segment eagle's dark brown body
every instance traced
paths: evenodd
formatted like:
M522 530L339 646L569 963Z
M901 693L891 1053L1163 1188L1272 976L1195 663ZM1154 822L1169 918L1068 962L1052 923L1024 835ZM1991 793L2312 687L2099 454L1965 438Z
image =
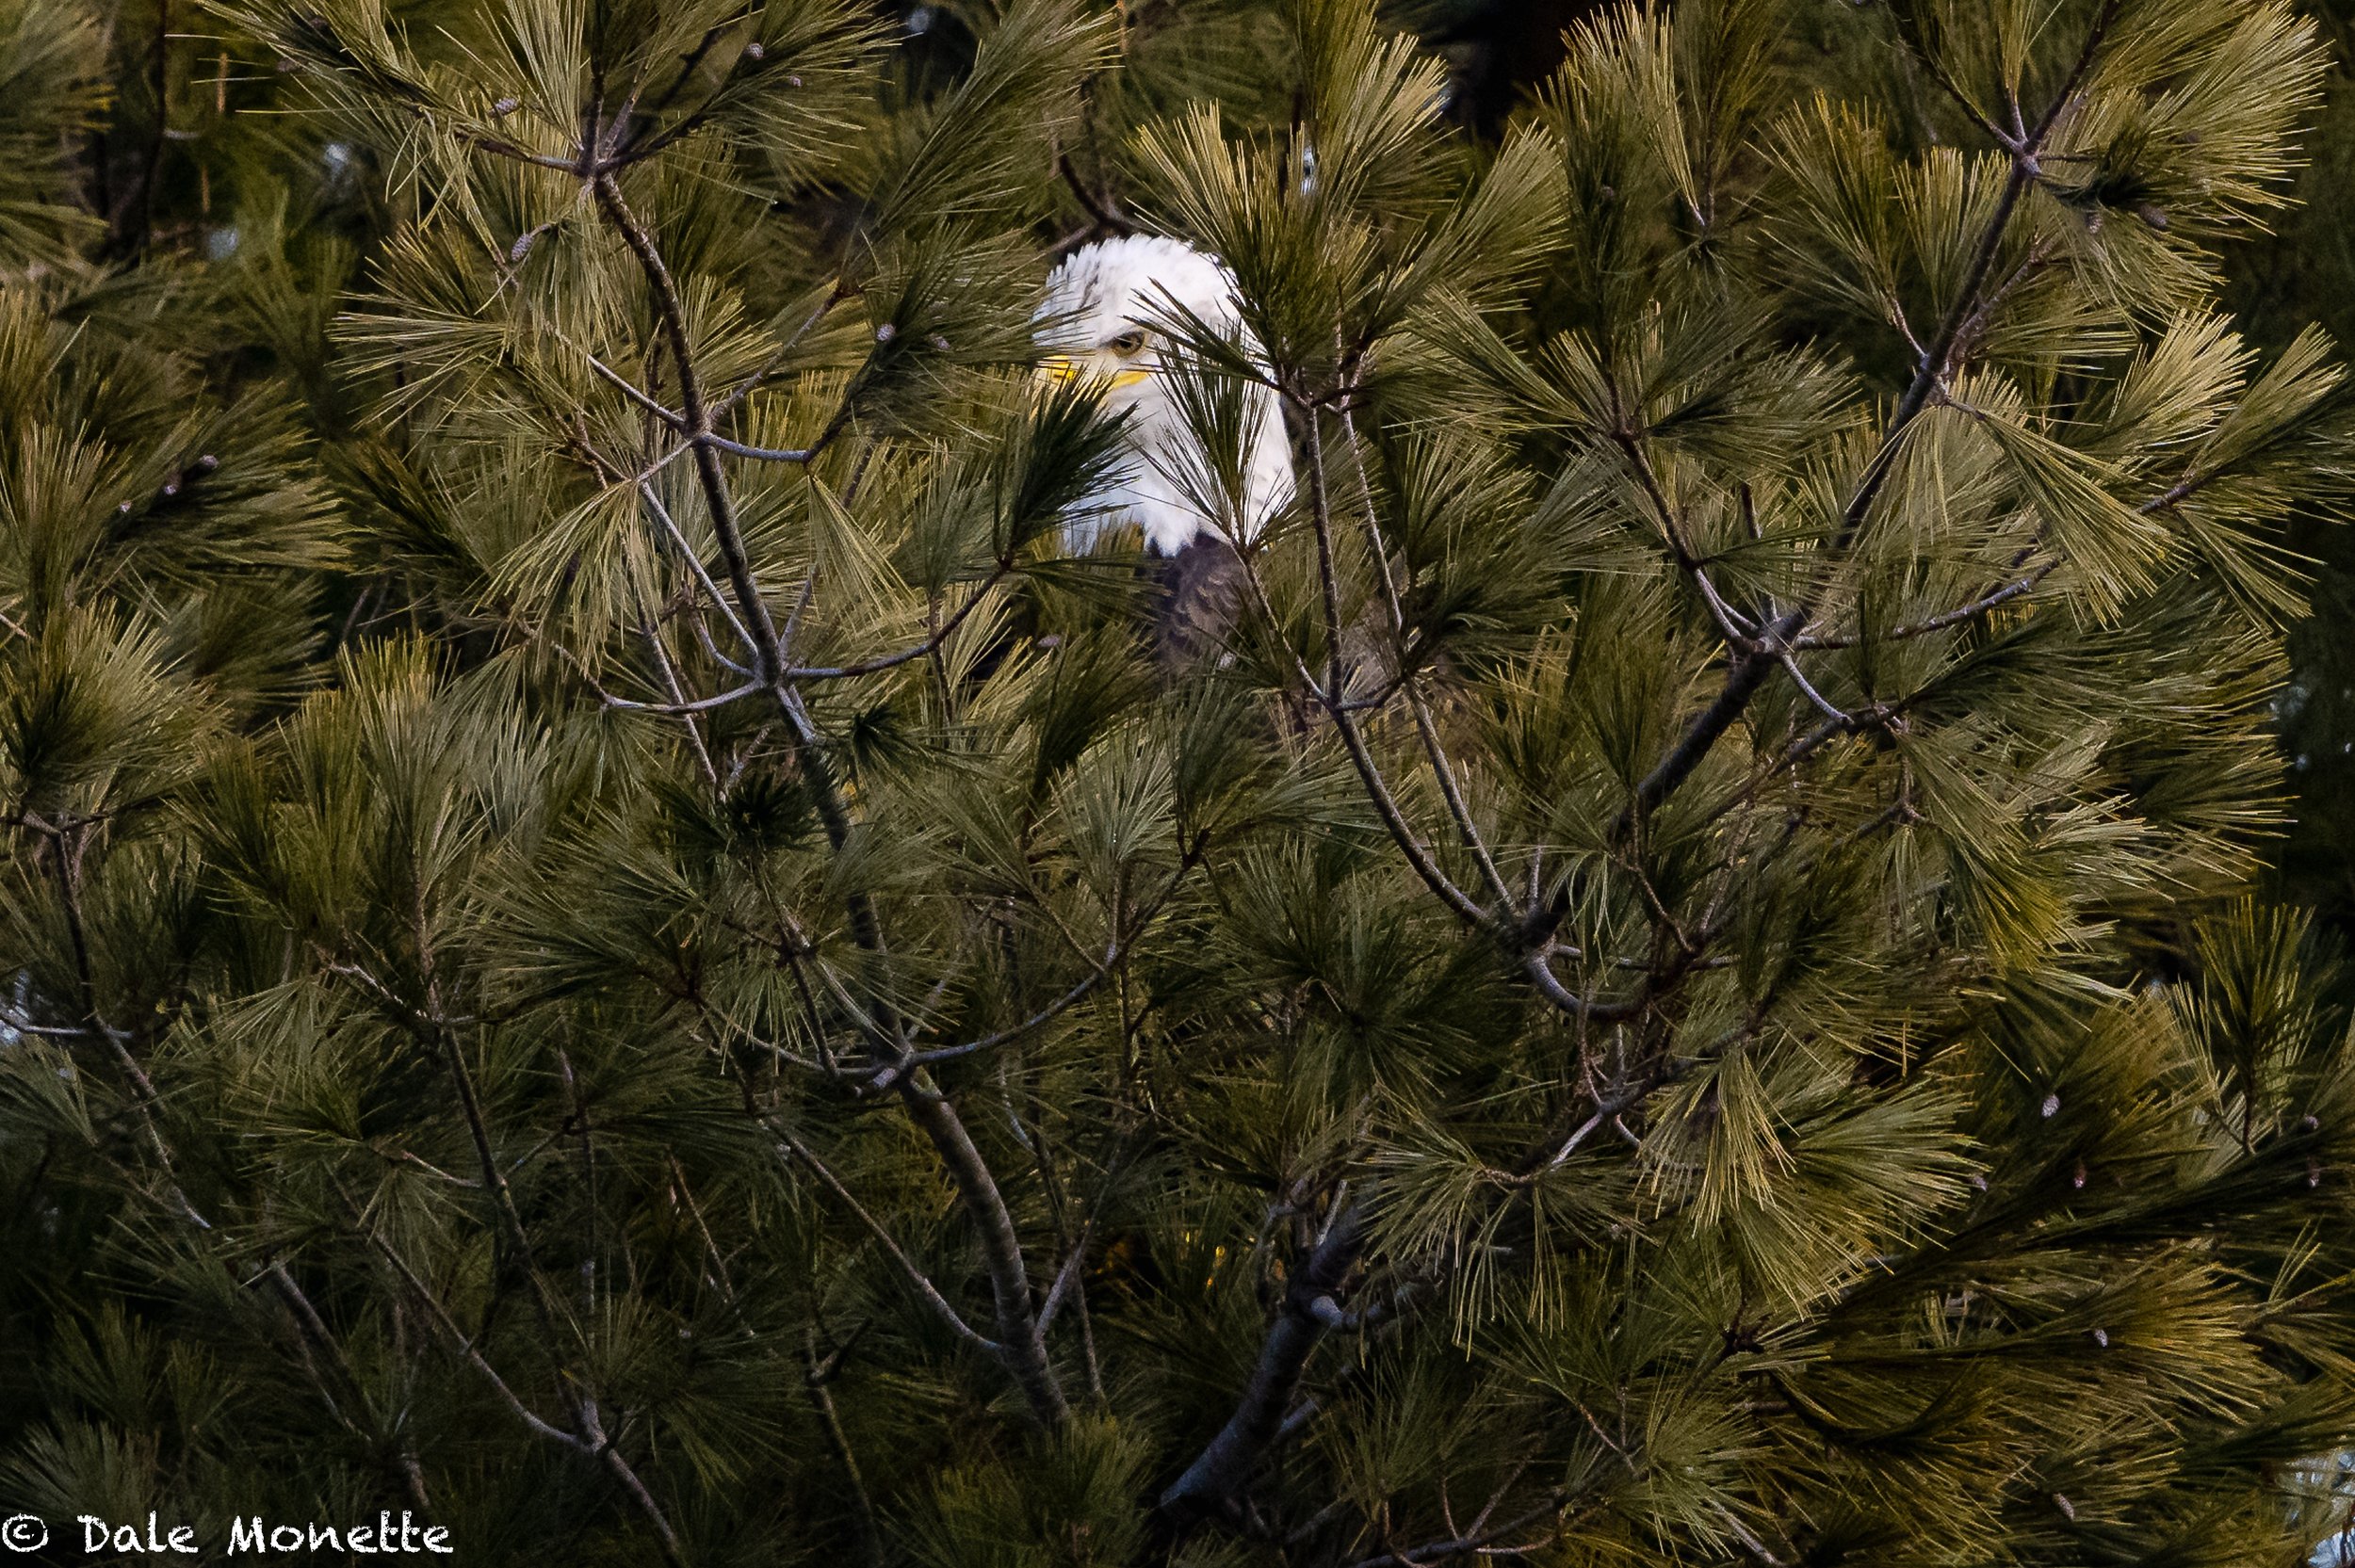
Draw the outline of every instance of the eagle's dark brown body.
M1147 567L1155 586L1153 615L1158 651L1165 661L1181 662L1214 655L1225 648L1243 612L1246 589L1243 563L1231 544L1205 532L1171 555L1149 555Z

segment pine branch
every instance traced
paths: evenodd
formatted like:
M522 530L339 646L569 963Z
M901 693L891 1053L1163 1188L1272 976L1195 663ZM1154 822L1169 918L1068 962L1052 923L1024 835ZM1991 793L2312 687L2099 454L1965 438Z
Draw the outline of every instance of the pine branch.
M647 478L640 477L635 481L644 502L660 522L673 544L689 566L697 582L711 598L712 603L746 649L757 655L758 645L745 621L738 616L706 569L699 556L691 547L672 514ZM751 673L729 661L719 660L740 672Z
M1377 521L1372 485L1353 413L1344 410L1341 415L1364 509L1364 531L1383 591L1399 668L1397 686L1410 706L1426 756L1447 809L1489 889L1501 919L1519 915L1514 897L1469 808L1454 768L1446 753L1428 703L1416 679L1408 639L1403 597Z
M213 1225L192 1204L177 1179L172 1150L163 1132L160 1097L151 1077L129 1049L129 1035L107 1026L103 1018L81 899L82 860L85 848L84 826L51 825L27 810L19 814L18 821L47 838L45 846L69 938L76 982L81 993L86 1036L105 1043L129 1088L141 1130L162 1172L171 1208L200 1232L212 1232Z
M823 1361L818 1356L815 1326L804 1329L804 1385L853 1495L862 1558L869 1568L883 1568L885 1559L880 1520L829 1388L840 1361L839 1353Z
M1308 692L1332 719L1378 817L1415 873L1443 904L1470 926L1487 927L1490 913L1449 879L1405 818L1367 744L1354 713L1340 701L1345 690L1346 671L1331 512L1325 486L1322 439L1317 410L1307 407L1311 516L1315 531L1327 654L1327 671L1324 684L1307 679L1305 665L1300 670Z
M758 660L755 669L764 683L775 683L786 663L778 649L776 631L744 545L736 504L715 447L695 438L712 433L677 285L654 241L626 203L612 173L596 174L592 186L600 207L640 264L679 380L684 428L692 447L695 469L737 601L737 608ZM836 823L828 822L829 834L836 834Z
M1206 856L1213 839L1208 832L1196 833L1161 890L1137 912L1099 958L1083 954L1092 964L1090 973L1023 1021L979 1039L920 1051L912 1050L869 1077L860 1087L860 1092L871 1092L895 1086L907 1072L992 1050L1026 1038L1089 997L1122 966L1159 914Z
M745 378L712 405L711 412L714 419L723 416L762 385L782 367L801 342L835 306L853 297L855 291L846 280L837 278L827 294L777 347L760 367Z
M902 1105L940 1155L980 1233L996 1303L1001 1357L1022 1388L1035 1416L1048 1426L1059 1425L1068 1412L1037 1331L1031 1290L1013 1220L997 1183L952 1105L910 1075L898 1084ZM755 574L729 485L713 445L694 442L696 471L755 657L755 676L771 690L791 732L830 845L839 854L852 827L820 737L792 683L791 669ZM681 408L691 438L712 432L676 284L652 238L626 204L613 174L605 171L593 182L600 206L636 257L651 292L679 380ZM872 902L863 891L845 896L855 941L869 951L883 951L882 930ZM897 1021L885 1019L886 1033L899 1036ZM894 1058L906 1052L902 1040Z
M782 676L788 681L827 681L854 678L879 673L937 655L984 601L991 590L1015 570L1011 560L1001 560L973 590L969 596L946 618L938 618L923 640L911 646L845 666L786 666Z
M408 1027L443 1058L450 1073L463 1117L477 1154L482 1189L489 1196L515 1272L523 1279L551 1356L563 1337L564 1315L536 1266L533 1245L492 1142L488 1123L457 1036L443 1013L423 885L412 888L410 918L424 1001L423 1009L402 1009ZM600 1464L655 1526L667 1560L683 1568L678 1544L662 1510L603 1430L596 1391L588 1381L566 1368L561 1379L578 1389L574 1404L578 1434L561 1433L569 1444ZM370 1237L394 1265L414 1281L406 1266L371 1230ZM538 1429L544 1426L500 1382L497 1386ZM491 1370L471 1340L464 1340L465 1353L486 1371ZM393 994L379 982L372 982L377 994L390 1000ZM339 965L339 972L366 974L355 965ZM356 1223L365 1224L362 1210L351 1204ZM430 1307L438 1312L440 1303L428 1296Z
M674 1151L665 1150L665 1159L679 1204L687 1211L704 1249L711 1279L740 1329L749 1337L755 1335L755 1331L728 1276L726 1258L721 1250Z
M1284 1423L1311 1354L1327 1331L1327 1320L1316 1308L1330 1301L1358 1260L1364 1242L1364 1215L1354 1204L1334 1217L1322 1237L1288 1281L1282 1305L1262 1344L1253 1373L1226 1424L1158 1500L1160 1511L1184 1525L1214 1512L1235 1512L1243 1487Z
M1643 443L1641 433L1626 424L1623 412L1611 434L1612 441L1628 462L1657 516L1663 535L1678 566L1694 581L1726 646L1739 655L1767 652L1752 629L1727 603L1685 537L1680 513L1669 499ZM1615 402L1619 395L1615 381L1611 387Z
M2037 160L2048 135L2088 68L2115 16L2120 0L2106 0L2060 94L2040 119L2035 132L2011 145L2012 164L1992 215L1975 240L1957 294L1895 407L1861 478L1843 510L1830 553L1840 557L1850 547L1893 467L1902 436L1956 368L1952 363L2019 204L2041 173ZM1622 837L1681 788L1741 716L1780 661L1780 653L1811 619L1811 606L1804 602L1772 620L1759 634L1759 650L1731 656L1718 696L1690 722L1674 746L1638 784L1612 836ZM1569 892L1556 898L1553 919L1567 912Z
M601 1431L580 1434L566 1431L539 1416L510 1386L398 1251L371 1225L350 1195L337 1182L336 1189L349 1213L356 1233L394 1269L454 1351L475 1370L532 1434L592 1460L611 1475L656 1532L658 1550L669 1568L689 1568L679 1542L665 1513L631 1466Z
M687 418L648 395L634 382L607 364L596 355L582 348L583 358L593 373L623 393L628 399L652 415L674 432L686 433L690 428Z
M687 702L682 683L658 626L649 623L641 629L669 696L673 711L682 711ZM685 714L684 727L700 768L716 795L723 792L717 768L706 743L701 727L690 714Z
M1618 1022L1637 1016L1649 1003L1648 993L1639 990L1637 996L1620 1001L1600 1001L1582 996L1569 990L1553 971L1551 953L1544 946L1527 951L1521 962L1523 970L1542 996L1563 1012L1573 1017L1599 1022Z
M1281 1310L1266 1334L1253 1374L1227 1423L1158 1501L1159 1511L1181 1527L1218 1513L1233 1515L1240 1510L1245 1486L1281 1431L1312 1353L1325 1333L1349 1321L1336 1298L1342 1283L1363 1255L1368 1214L1355 1202L1340 1211L1289 1283ZM1611 1124L1689 1069L1690 1063L1665 1057L1612 1094L1598 1098L1593 1112L1562 1135L1542 1140L1527 1151L1500 1187L1508 1193L1528 1190L1565 1163L1600 1127Z
M1092 233L1124 234L1134 231L1107 200L1100 198L1085 185L1067 153L1058 153L1056 159L1057 172L1092 223Z
M135 222L126 249L134 255L146 249L153 233L154 210L166 147L170 137L169 53L171 35L171 9L170 0L158 0L155 29L151 50L149 88L154 101L154 122L149 142L134 211Z
M161 1098L152 1078L129 1049L132 1036L104 1024L80 895L85 827L50 824L29 811L20 811L17 821L45 837L87 1019L79 1036L105 1042L130 1088L140 1128L163 1173L169 1208L203 1237L219 1236L214 1225L189 1198L175 1175L177 1161L163 1128ZM329 1415L356 1437L368 1438L347 1413L314 1357L322 1354L334 1366L355 1404L365 1404L365 1388L349 1356L304 1289L279 1258L271 1257L261 1271L288 1315L306 1377ZM423 1484L414 1454L398 1455L398 1474L424 1511Z
M647 703L620 697L608 690L590 674L586 665L575 655L556 644L550 643L573 666L583 682L606 707L617 710L647 713L660 716L690 717L725 707L768 689L765 684L746 684L706 698L668 703Z
M1925 618L1919 622L1897 624L1877 635L1876 642L1901 641L1944 630L1976 620L2011 602L2031 592L2058 568L2061 560L2055 558L2040 565L2031 572L1967 604ZM1794 649L1837 650L1861 646L1862 636L1802 636L1793 639Z
M1040 1425L1053 1428L1068 1418L1068 1408L1046 1350L1025 1262L1012 1216L991 1171L953 1106L919 1074L911 1074L897 1088L909 1115L940 1154L980 1232L984 1268L992 1285L1000 1358L1016 1380Z
M893 1087L906 1072L991 1050L1026 1038L1087 998L1111 975L1127 948L1119 944L1108 949L1102 963L1045 1007L1016 1024L986 1036L951 1045L912 1052L877 1071L860 1085L862 1092L877 1091Z
M447 1309L397 1251L370 1225L349 1193L341 1193L357 1233L399 1276L456 1351L468 1363L533 1435L580 1452L584 1446L577 1436L556 1427L537 1414L511 1387L449 1315Z
M959 1338L994 1356L1002 1355L1002 1347L971 1328L929 1278L909 1258L887 1229L849 1190L839 1178L795 1135L756 1107L748 1083L742 1088L748 1112L820 1181L864 1226L894 1262L915 1293Z
M1475 1553L1489 1555L1485 1549L1510 1536L1519 1534L1551 1515L1559 1515L1568 1505L1569 1494L1558 1490L1535 1507L1484 1529L1476 1523L1466 1534L1408 1548L1391 1550L1356 1560L1348 1568L1426 1568L1452 1558ZM1542 1550L1555 1536L1506 1549L1502 1555L1516 1557Z

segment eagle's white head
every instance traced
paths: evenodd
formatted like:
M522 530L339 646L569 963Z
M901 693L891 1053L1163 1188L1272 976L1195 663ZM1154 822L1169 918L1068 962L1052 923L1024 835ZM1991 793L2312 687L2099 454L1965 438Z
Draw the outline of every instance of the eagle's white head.
M1131 524L1141 528L1149 552L1174 558L1201 536L1250 538L1293 497L1294 477L1280 407L1272 390L1257 385L1244 389L1242 493L1226 526L1203 508L1206 464L1199 438L1189 428L1163 375L1163 328L1188 316L1257 355L1241 317L1235 280L1216 259L1174 239L1137 234L1093 244L1072 253L1051 273L1037 318L1047 374L1101 383L1107 412L1126 414L1127 444L1100 490L1064 524L1064 545L1070 554L1085 553L1106 530Z

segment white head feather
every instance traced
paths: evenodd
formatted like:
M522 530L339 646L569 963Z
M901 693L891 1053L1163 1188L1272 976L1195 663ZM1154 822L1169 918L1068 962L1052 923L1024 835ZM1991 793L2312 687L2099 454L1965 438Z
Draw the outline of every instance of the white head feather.
M1064 525L1064 545L1070 554L1085 553L1108 528L1137 525L1152 553L1173 557L1201 535L1253 537L1294 496L1293 472L1280 407L1273 392L1259 385L1245 388L1243 493L1229 524L1224 526L1201 506L1207 466L1200 440L1187 425L1162 374L1163 326L1189 315L1214 333L1241 341L1256 360L1258 351L1242 321L1235 280L1216 259L1174 239L1137 234L1093 244L1072 253L1051 273L1037 318L1050 370L1102 382L1107 412L1125 412L1128 450L1121 454L1099 491Z

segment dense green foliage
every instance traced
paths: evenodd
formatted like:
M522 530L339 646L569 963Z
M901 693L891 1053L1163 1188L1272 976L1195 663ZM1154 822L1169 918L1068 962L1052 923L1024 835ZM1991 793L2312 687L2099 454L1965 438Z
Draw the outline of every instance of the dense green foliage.
M2355 1023L2330 944L2252 894L2286 816L2273 711L2302 597L2288 529L2340 508L2350 433L2336 350L2319 331L2240 335L2218 261L2275 213L2327 75L2315 33L2274 0L1697 0L1595 17L1545 92L1490 141L1450 121L1447 67L1357 0L1034 0L878 8L843 0L0 1L0 1503L55 1519L364 1519L402 1507L448 1528L463 1561L1430 1564L1483 1553L1560 1564L2285 1564L2339 1522L2300 1464L2355 1440ZM1040 385L1031 315L1050 256L1129 226L1182 235L1227 262L1295 435L1300 499L1244 556L1245 605L1223 656L1166 657L1132 553L1060 558L1057 533L1124 437L1085 387ZM1245 347L1167 320L1211 506L1239 510Z

